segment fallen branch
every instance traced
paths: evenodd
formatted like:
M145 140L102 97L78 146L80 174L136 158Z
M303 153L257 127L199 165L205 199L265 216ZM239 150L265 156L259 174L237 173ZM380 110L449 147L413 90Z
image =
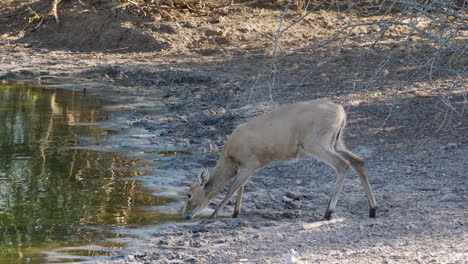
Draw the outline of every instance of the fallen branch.
M338 219L334 219L326 221L320 221L312 223L304 224L302 224L302 229L304 230L308 230L318 228L325 225L335 224L337 223L344 222L345 220L345 218L336 218Z

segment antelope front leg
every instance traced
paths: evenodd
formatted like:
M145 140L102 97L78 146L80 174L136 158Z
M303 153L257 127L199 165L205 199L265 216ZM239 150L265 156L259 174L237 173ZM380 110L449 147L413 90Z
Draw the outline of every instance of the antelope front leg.
M344 181L346 175L341 173L338 175L338 179L337 184L333 193L329 201L329 203L326 211L324 217L325 219L330 220L335 210L339 195L342 190L343 185Z
M349 166L348 163L344 159L332 152L326 153L329 157L328 162L335 168L337 175L337 181L335 189L331 197L326 211L324 217L325 219L330 220L335 210L339 195L342 190L345 177L346 177Z
M218 206L211 216L210 215L210 219L214 219L217 218L219 211L221 211L227 203L229 200L238 190L241 191L240 189L245 183L252 175L254 173L252 170L248 169L241 169L238 174L232 183L226 196ZM240 209L240 203L237 207L237 202L236 204L236 208L239 207L239 211ZM239 193L242 195L242 192ZM238 195L238 199L239 201L239 197Z
M237 197L235 206L232 218L237 218L240 212L241 205L243 192L244 186L243 184L239 189L237 193Z

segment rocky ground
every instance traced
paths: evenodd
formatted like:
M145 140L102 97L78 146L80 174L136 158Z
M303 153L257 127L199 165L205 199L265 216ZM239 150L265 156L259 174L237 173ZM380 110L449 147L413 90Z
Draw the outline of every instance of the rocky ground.
M213 18L183 15L174 19L142 19L112 8L95 7L99 15L82 11L90 7L85 6L79 11L69 11L60 27L46 21L44 29L20 31L15 23L2 23L0 46L0 81L19 81L77 90L115 101L114 109L124 110L114 125L127 129L139 129L154 135L149 145L135 146L145 150L166 146L188 149L197 155L172 155L165 165L185 172L182 180L176 184L182 189L189 185L200 167L213 167L227 137L237 125L280 104L319 98L325 98L345 105L349 120L345 138L350 148L366 160L370 181L379 204L376 219L367 218L368 206L358 178L353 172L347 177L334 222L320 222L335 182L335 172L328 166L311 158L305 158L296 162L277 162L263 169L246 185L242 212L238 219L197 220L164 226L147 239L129 246L128 252L105 261L109 263L283 263L289 248L295 248L297 259L303 263L468 263L468 232L467 121L466 116L446 116L446 108L439 96L449 89L450 81L439 76L431 85L420 79L407 89L397 90L406 61L404 55L379 82L363 88L383 56L377 52L363 57L366 51L360 46L346 45L338 54L325 50L313 54L303 53L288 57L280 63L274 88L270 86L272 36L283 11L269 7L258 7L223 11ZM327 38L330 27L341 18L332 12L319 11L285 36L285 47L293 46L295 37ZM453 93L451 98L454 108L462 108L465 103L462 93ZM0 13L20 12L7 4ZM90 32L104 23L100 34ZM230 203L223 214L228 215L233 208ZM76 24L83 20L88 21L85 27Z

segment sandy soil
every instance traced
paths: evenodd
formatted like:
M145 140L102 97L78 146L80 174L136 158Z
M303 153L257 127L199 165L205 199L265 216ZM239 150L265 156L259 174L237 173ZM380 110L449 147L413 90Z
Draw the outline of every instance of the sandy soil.
M242 212L238 219L199 220L166 225L145 240L130 246L127 253L102 262L109 263L282 263L289 249L294 247L298 261L305 263L468 263L468 232L467 115L446 117L444 105L438 97L450 86L450 81L441 76L430 86L421 79L403 91L396 91L409 63L404 56L380 79L368 88L364 87L391 44L382 45L377 52L366 55L366 49L348 42L338 53L324 49L288 57L279 64L275 86L270 90L272 39L281 11L272 7L228 9L211 18L179 14L173 19L143 19L118 9L94 6L97 13L85 12L90 6L81 6L63 17L63 25L57 26L49 18L41 29L18 31L22 26L13 19L2 21L0 47L0 81L22 81L82 91L116 101L114 108L126 110L114 124L122 129L133 129L154 135L149 144L132 146L142 150L167 146L189 149L198 155L175 155L168 158L168 165L183 173L183 180L177 183L179 188L188 187L199 168L213 166L227 137L237 125L280 104L319 98L326 98L344 105L348 113L347 145L366 160L371 184L380 206L375 219L367 218L368 206L360 182L354 173L349 174L333 221L319 226L309 225L321 221L336 175L328 165L306 158L294 163L277 162L258 172L246 186ZM330 28L341 20L338 14L322 10L309 17L306 22L292 29L284 38L285 49L301 48L296 37L321 39L330 35ZM462 94L453 93L453 107L462 107L464 103ZM5 5L0 14L20 12L10 5ZM232 211L231 203L225 210L226 215ZM32 1L40 11L40 3ZM79 27L79 21L89 22ZM98 32L92 30L104 24ZM367 35L365 31L356 34Z

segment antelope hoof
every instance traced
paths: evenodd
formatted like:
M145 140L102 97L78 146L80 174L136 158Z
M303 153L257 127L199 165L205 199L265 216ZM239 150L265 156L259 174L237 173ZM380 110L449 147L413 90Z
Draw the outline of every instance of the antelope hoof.
M237 218L239 214L240 213L234 212L232 216L232 218Z
M324 217L326 220L330 220L332 217L333 211L331 211L327 210Z
M376 216L376 208L370 208L369 211L369 217L371 218L375 218Z

